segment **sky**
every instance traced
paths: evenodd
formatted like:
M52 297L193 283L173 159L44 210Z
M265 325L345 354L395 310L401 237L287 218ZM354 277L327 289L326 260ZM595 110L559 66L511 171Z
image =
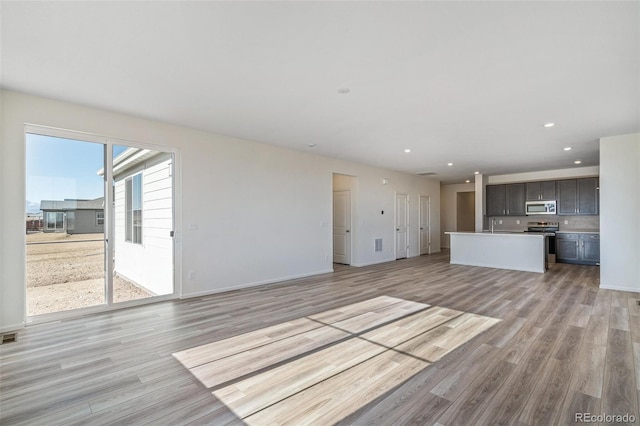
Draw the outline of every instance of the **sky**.
M104 145L102 144L31 134L26 134L27 212L38 212L40 200L89 199L94 199L104 196L103 177L96 172L104 167ZM123 146L114 146L114 157L127 148Z

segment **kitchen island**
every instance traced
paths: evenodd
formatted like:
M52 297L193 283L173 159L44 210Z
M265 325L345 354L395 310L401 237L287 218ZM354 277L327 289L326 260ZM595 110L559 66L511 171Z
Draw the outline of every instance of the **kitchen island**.
M532 272L544 273L547 265L546 260L547 251L545 235L520 232L446 232L450 237L450 263L454 264L476 266Z

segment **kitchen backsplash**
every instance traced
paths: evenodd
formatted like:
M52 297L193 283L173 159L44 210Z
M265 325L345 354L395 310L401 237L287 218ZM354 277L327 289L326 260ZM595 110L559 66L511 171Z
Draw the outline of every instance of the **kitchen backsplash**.
M508 216L490 217L486 229L490 228L490 219L497 219L493 229L496 230L523 231L527 229L527 223L539 221L550 222L559 222L559 230L588 230L599 231L599 216L573 216L543 215L531 216Z

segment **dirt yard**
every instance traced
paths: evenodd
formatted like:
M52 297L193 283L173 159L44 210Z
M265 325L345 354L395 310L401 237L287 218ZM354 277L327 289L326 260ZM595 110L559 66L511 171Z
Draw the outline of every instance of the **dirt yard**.
M104 249L103 234L82 234L70 235L63 233L36 233L27 235L27 315L30 316L104 304ZM114 279L114 301L118 302L151 297L151 294L117 275Z

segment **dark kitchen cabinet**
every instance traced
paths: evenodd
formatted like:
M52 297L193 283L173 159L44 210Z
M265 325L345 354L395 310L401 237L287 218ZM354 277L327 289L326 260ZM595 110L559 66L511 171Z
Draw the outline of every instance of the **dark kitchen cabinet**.
M598 265L600 260L600 247L599 234L579 233L558 233L556 236L556 262L561 263L568 263L592 265Z
M578 234L556 234L556 262L569 262L577 262L579 258L579 238ZM575 235L575 238L571 237Z
M599 213L598 192L598 188L599 186L597 178L588 178L586 179L577 179L578 209L577 213L583 215L594 215Z
M487 201L486 206L487 216L499 216L506 215L506 185L486 185L486 193Z
M582 260L587 263L592 264L599 264L600 260L600 244L599 235L595 234L581 234L582 250Z
M525 215L525 185L521 183L516 184L487 185L486 194L487 200L486 204L487 216L498 216L517 215L521 216Z
M559 215L595 215L599 213L598 204L598 178L584 178L582 179L575 179L561 180L557 182L558 202L557 210Z
M521 183L516 184L506 184L506 214L510 215L525 216L525 184Z
M533 201L546 200L544 201L556 200L556 181L542 181L540 182L530 182L526 183L526 201Z

